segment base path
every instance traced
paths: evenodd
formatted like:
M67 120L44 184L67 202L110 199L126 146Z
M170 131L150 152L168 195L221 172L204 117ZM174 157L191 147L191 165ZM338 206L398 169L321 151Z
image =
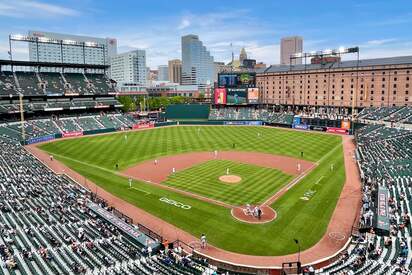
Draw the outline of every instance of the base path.
M130 177L148 182L160 183L166 180L174 168L177 172L211 160L228 160L242 163L255 165L279 170L290 175L298 175L313 167L313 163L309 161L289 157L256 152L236 151L219 151L215 157L214 152L193 152L161 157L155 160L149 160L138 164L125 170L121 174L127 177ZM300 172L297 168L300 163Z
M351 234L352 226L358 217L361 199L361 185L357 166L354 156L355 147L350 136L344 136L343 140L346 181L326 231L321 240L314 246L300 253L302 264L307 264L320 261L324 261L332 255L339 251L347 241ZM193 243L199 241L199 236L195 237L171 224L140 209L126 202L106 191L56 160L51 161L48 154L42 151L33 145L26 146L26 148L57 173L65 173L82 185L94 192L107 201L121 212L130 217L136 222L141 223L169 240L174 240L179 239L186 243ZM240 254L226 251L210 245L205 249L196 249L196 252L210 258L235 265L240 265L267 268L280 268L283 262L297 261L298 253L282 256L256 256Z

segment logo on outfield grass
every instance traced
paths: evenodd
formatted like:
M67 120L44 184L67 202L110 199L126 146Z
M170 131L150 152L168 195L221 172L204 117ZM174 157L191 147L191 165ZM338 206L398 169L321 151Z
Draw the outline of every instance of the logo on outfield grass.
M159 199L159 200L163 202L174 206L182 209L187 210L191 209L191 206L190 205L186 205L176 201L163 197Z
M310 200L314 195L317 192L314 190L309 190L305 192L303 197L300 197L301 200L305 200L306 201Z

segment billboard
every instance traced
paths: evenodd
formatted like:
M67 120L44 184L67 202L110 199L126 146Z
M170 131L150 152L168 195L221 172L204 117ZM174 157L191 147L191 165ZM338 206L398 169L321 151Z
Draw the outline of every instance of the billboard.
M257 88L248 88L248 97L247 95L248 99L248 103L251 104L256 104L258 103L259 95L259 89Z
M226 89L224 88L216 88L214 94L214 103L217 104L226 104Z
M247 104L247 90L244 88L228 88L226 94L226 103L234 105Z
M341 123L341 128L343 129L347 129L349 130L351 126L351 121L349 120L342 120Z
M256 74L254 73L250 73L246 72L244 73L222 73L218 74L218 85L219 87L232 88L252 88L256 87Z

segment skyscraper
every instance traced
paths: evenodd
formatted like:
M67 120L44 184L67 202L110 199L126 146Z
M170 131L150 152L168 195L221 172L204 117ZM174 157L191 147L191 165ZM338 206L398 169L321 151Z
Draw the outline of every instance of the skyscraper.
M56 40L62 40L63 42L67 42L66 45L55 44L39 43L29 43L29 61L75 63L80 64L84 63L89 64L110 64L110 58L117 54L117 40L112 38L101 38L75 35L49 32L35 31L29 31L27 36L38 38L43 40L47 39ZM100 46L104 46L104 56L102 48L85 47L83 53L83 47L71 45L67 45L74 42L94 43Z
M168 67L169 81L173 82L174 83L181 83L182 68L182 64L180 60L179 59L175 59L173 60L169 60L168 63Z
M123 83L135 83L142 86L147 84L147 73L148 73L146 65L146 55L145 50L136 50L116 55L111 58L111 78L118 82Z
M158 80L161 81L169 81L169 74L168 76L169 72L168 67L167 65L162 65L158 66Z
M215 71L214 60L210 53L199 39L197 35L190 34L182 37L182 85L196 85L200 89L204 89L209 86L212 85L215 79Z
M285 37L281 39L280 56L281 61L280 59L282 65L289 65L290 63L290 55L297 53L301 53L303 50L303 38L299 36L293 36L291 37ZM293 59L292 62L294 64L302 64L302 60L300 59Z

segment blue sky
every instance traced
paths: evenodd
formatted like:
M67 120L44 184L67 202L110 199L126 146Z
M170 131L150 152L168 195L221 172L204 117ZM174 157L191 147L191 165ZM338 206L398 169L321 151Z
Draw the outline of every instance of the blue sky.
M37 0L0 0L0 58L7 58L8 42L8 33L27 33L28 29L85 35L118 38L118 52L139 48L147 50L147 64L153 68L166 63L168 59L180 58L180 36L191 33L198 34L217 61L229 61L231 57L230 42L237 56L241 46L245 47L250 57L269 64L279 63L279 42L281 37L292 35L304 36L304 50L308 51L335 48L342 46L360 46L361 58L369 58L402 55L412 55L412 0L325 1L293 0L286 1L264 0L245 1L207 0L202 1L188 0L158 0L154 1L138 0L119 0L115 1L101 0L75 0L59 1ZM14 46L16 57L27 60L27 45L17 42Z

